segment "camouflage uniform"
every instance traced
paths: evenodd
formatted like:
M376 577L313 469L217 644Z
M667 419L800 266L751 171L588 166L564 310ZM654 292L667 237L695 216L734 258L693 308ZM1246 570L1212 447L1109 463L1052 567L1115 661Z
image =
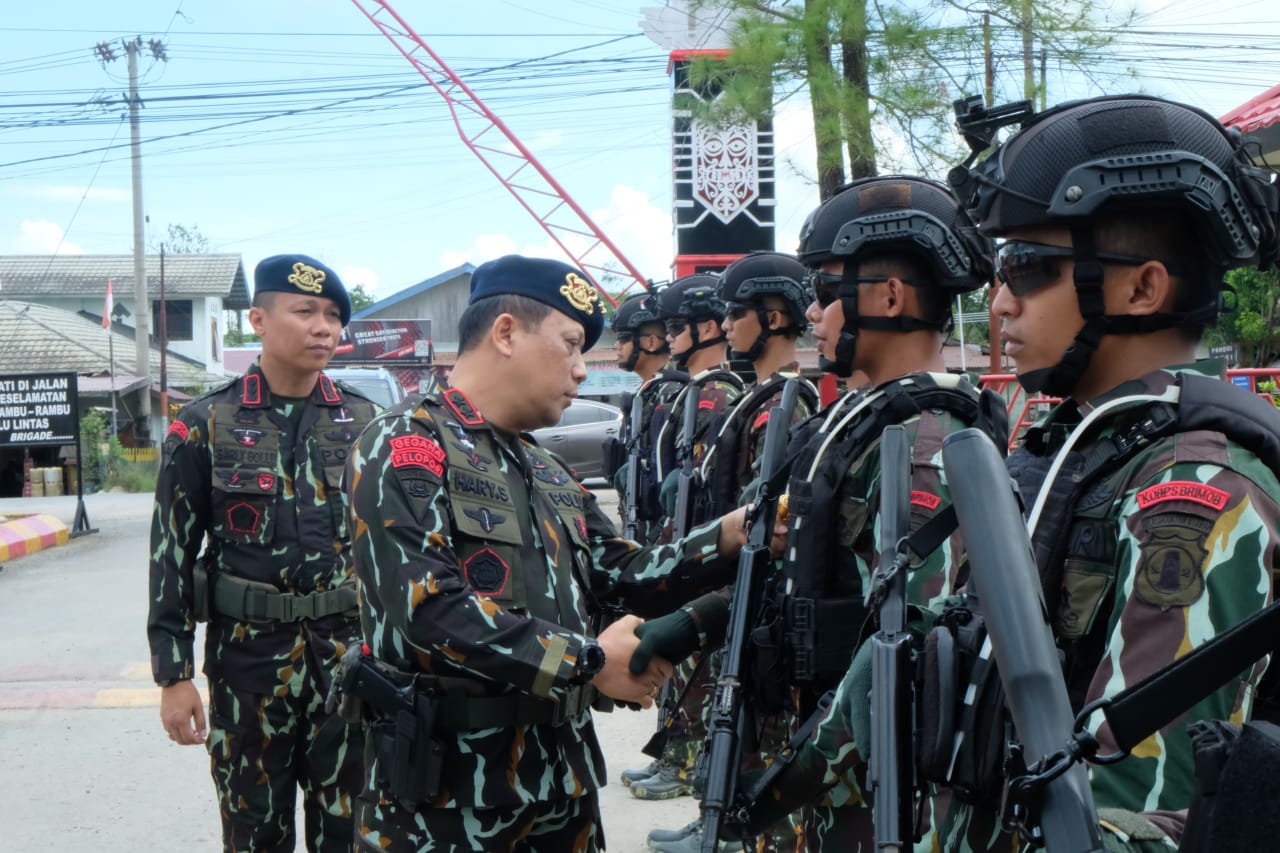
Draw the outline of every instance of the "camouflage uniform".
M804 837L807 849L848 850L854 853L874 851L871 812L864 798L866 752L858 747L849 711L866 715L870 673L852 668L835 687L835 701L813 737L799 750L795 762L780 779L777 787L787 792L787 801L812 803L805 811ZM832 530L808 530L803 515L793 515L793 536L828 540L827 563L840 571L827 574L824 586L829 598L864 601L879 561L880 446L878 436L855 458L841 482L836 499L838 510L831 515ZM918 530L951 503L940 456L943 439L969 425L948 411L931 409L903 421L911 452L911 530ZM958 570L963 561L963 543L956 534L922 559L915 556L908 582L909 603L922 610L936 610L957 585ZM810 469L837 463L837 458L814 460L813 452L828 434L823 433L808 438L810 453L803 453L792 472L792 482L810 480ZM831 407L831 424L850 414L865 395L856 390ZM822 690L833 685L817 682L799 686L802 710L808 714ZM868 613L863 624L846 626L850 633L865 635L875 617ZM857 426L861 418L856 414L834 435L838 436ZM788 574L801 570L788 565ZM922 849L929 850L927 833Z
M695 421L693 463L695 471L701 468L714 438L710 433L721 414L735 403L743 391L719 368L713 368L692 378L671 402L655 447L658 476L662 485L662 500L668 519L656 541L667 542L671 537L670 515L673 511L680 464L677 447L684 421L684 411L690 388L697 387L699 394L699 412ZM710 703L714 686L706 665L700 665L703 656L699 653L676 664L673 674L665 686L659 726L668 732L662 758L667 763L688 770L692 769L706 732L705 718L700 709ZM695 504L695 523L699 522L699 507Z
M204 665L210 692L208 749L219 800L226 850L294 850L295 788L305 791L306 841L309 850L351 850L351 796L360 782L357 733L323 708L334 664L360 633L354 606L354 579L340 478L352 443L377 410L369 400L323 375L303 403L275 400L257 363L244 376L184 406L167 434L157 488L151 538L149 635L153 674L158 684L194 677L195 584L201 575L196 563L207 567L210 610ZM334 612L315 618L276 618L228 614L224 601L248 590L251 595Z
M1102 476L1077 502L1071 518L1059 600L1054 610L1054 631L1067 662L1067 683L1074 707L1115 695L1260 610L1272 599L1273 575L1280 566L1280 480L1255 455L1220 434L1204 431L1180 433L1154 442L1118 470ZM1184 727L1192 721L1222 719L1238 725L1248 719L1265 662L1258 663L1143 742L1120 763L1091 767L1092 788L1098 808L1134 813L1187 808L1195 788L1193 751ZM1048 458L1057 453L1080 416L1076 406L1066 402L1031 429L1022 447L1008 460L1015 473L1025 461L1032 474L1017 477L1030 504L1043 484L1034 480L1035 457ZM1180 372L1218 376L1217 362L1203 362L1156 372L1123 385L1088 404L1090 409L1129 395L1162 393ZM991 815L962 816L948 832L960 851L986 848L960 839L989 833ZM1108 441L1147 408L1121 410L1077 449L1085 450ZM1115 744L1097 712L1088 721L1103 754L1115 751ZM1166 839L1120 846L1115 832L1107 844L1115 850L1173 849Z
M623 605L642 615L658 615L670 609L672 596L692 595L725 582L735 562L717 557L718 525L704 526L676 544L645 550L619 537L589 491L578 485L560 460L525 439L490 427L457 389L445 389L400 406L375 421L358 442L348 480L355 534L353 547L362 590L361 616L365 639L374 657L421 684L451 688L456 707L437 711L435 732L443 747L439 794L433 802L406 807L386 793L387 769L371 743L367 748L367 786L357 811L357 840L363 849L401 851L457 847L480 850L506 849L516 835L534 849L590 851L603 847L594 794L605 781L603 759L587 707L592 691L572 684L579 652L603 610ZM489 723L483 708L512 707L510 719Z
M615 474L614 484L622 506L626 499L627 466L634 447L642 466L637 485L641 500L638 515L641 542L654 543L662 530L661 509L658 499L659 482L656 475L655 458L656 438L667 420L671 404L684 386L688 376L675 371L663 370L642 384L636 393L641 399L641 430L633 436L629 410L624 413L626 428L624 445L628 460Z

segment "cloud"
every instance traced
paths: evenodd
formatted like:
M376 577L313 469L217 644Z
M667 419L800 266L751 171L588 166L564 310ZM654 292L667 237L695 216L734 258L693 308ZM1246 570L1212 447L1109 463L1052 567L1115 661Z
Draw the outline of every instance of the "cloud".
M45 185L39 186L15 187L8 194L25 197L59 201L78 201L82 198L94 201L129 202L132 197L130 191L118 188L102 187L93 187L87 188L78 186Z
M84 254L84 249L77 244L65 240L65 235L61 226L54 222L41 220L37 221L25 220L20 224L20 235L11 243L16 254L58 254L63 255Z
M447 250L440 255L440 266L442 271L468 263L475 265L509 254L516 253L554 257L559 257L563 254L556 248L552 252L525 249L519 250L515 242L504 234L481 234L476 237L469 248L462 250Z
M379 279L377 272L371 268L352 265L347 265L339 268L338 273L346 287L350 289L362 284L365 292L372 295L376 291Z

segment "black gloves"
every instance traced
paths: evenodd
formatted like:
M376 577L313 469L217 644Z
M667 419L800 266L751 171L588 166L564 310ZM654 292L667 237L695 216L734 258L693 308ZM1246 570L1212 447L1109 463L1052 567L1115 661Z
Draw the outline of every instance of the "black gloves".
M639 674L645 671L654 655L672 662L684 660L700 648L699 634L693 618L685 610L678 610L665 616L646 621L635 629L640 641L630 660L629 667L632 674Z

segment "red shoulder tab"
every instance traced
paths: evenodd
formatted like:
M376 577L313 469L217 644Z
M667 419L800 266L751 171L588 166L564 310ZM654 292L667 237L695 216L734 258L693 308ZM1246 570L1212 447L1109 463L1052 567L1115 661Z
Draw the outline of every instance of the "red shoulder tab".
M1142 510L1158 504L1170 501L1188 501L1221 511L1226 505L1230 496L1228 492L1205 484L1191 481L1173 481L1143 489L1137 496L1138 505Z
M936 510L941 503L941 498L928 492L920 490L913 490L911 493L910 505L922 507L930 511Z
M698 408L704 410L709 410L715 408L715 401L707 399L701 399L698 404Z
M483 419L465 394L461 390L454 388L445 389L442 395L445 402L454 412L462 423L467 426L479 426L484 423Z
M189 427L184 423L180 421L174 421L170 426L166 435L177 435L181 441L186 441L189 435Z
M439 477L443 475L443 464L447 453L434 441L422 435L403 435L389 439L391 450L390 460L393 467L398 469L407 467L422 468L427 470Z
M758 429L767 424L769 417L769 410L764 410L758 414L753 423L752 428L754 429Z
M327 402L332 403L336 403L341 402L341 396L331 378L322 373L319 377L319 383L323 399Z
M262 399L260 377L256 374L249 373L243 377L241 400L243 404L250 405L261 405Z

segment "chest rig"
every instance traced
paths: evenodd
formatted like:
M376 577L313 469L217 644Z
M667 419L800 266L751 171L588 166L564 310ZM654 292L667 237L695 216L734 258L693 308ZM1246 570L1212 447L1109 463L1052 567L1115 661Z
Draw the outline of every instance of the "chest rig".
M699 518L712 518L723 515L740 505L739 497L742 490L752 480L757 436L762 439L770 401L781 392L788 379L798 378L799 395L796 408L805 416L819 408L817 389L809 382L792 374L774 375L750 390L709 426L708 434L715 436L712 445L703 460L700 473Z
M226 387L213 407L209 426L212 492L209 527L216 551L211 562L217 571L212 587L211 608L238 621L295 621L347 611L355 605L354 586L348 581L348 558L331 543L349 541L341 484L344 467L358 434L373 416L373 406L364 399L345 396L327 375L321 374L295 428L289 418L274 408L264 378L255 369ZM331 567L303 559L302 553L334 554ZM203 605L208 584L197 581L197 595ZM292 482L292 500L286 500L286 481Z
M708 418L697 425L689 451L682 446L683 438L681 434L684 406L695 397L692 392L697 391L700 404L710 409L714 404L709 401L703 403L703 389L717 383L726 386L730 404L736 399L744 387L742 378L730 371L718 369L705 372L693 378L676 394L665 408L666 412L654 448L654 456L659 483L681 466L685 453L693 452L692 447L705 443L712 435L711 430L714 418Z
M1257 397L1220 380L1193 373L1180 373L1164 394L1123 397L1099 407L1075 427L1061 448L1052 446L1050 437L1038 428L1030 430L1023 448L1011 455L1007 465L1031 510L1030 526L1033 551L1060 644L1066 653L1068 688L1074 707L1081 707L1090 676L1102 654L1105 637L1093 628L1105 622L1104 604L1115 577L1115 553L1119 521L1111 517L1111 507L1130 475L1129 464L1152 443L1179 433L1202 430L1220 433L1255 454L1270 469L1280 475L1280 411ZM1097 439L1099 425L1111 426L1108 437Z
M424 403L439 430L446 463L442 474L448 491L454 544L461 573L473 590L508 609L557 623L570 630L586 633L590 622L589 597L592 593L585 567L590 564L583 489L558 459L524 439L500 439L458 389L446 389L438 396L426 396Z
M934 413L948 413L963 424L984 430L1001 448L1007 443L1007 422L1004 401L992 391L976 392L963 377L944 374L917 374L876 387L855 402L838 406L799 453L788 486L788 511L792 518L783 572L766 596L765 611L752 637L756 647L758 699L768 712L786 708L791 687L799 687L812 699L837 682L847 670L868 624L865 594L856 570L836 559L842 529L860 526L864 520L842 515L842 492L851 468L879 439L885 427L922 417L912 463L921 461L931 441L920 442L925 434L941 428L941 420ZM918 496L934 517L926 524L913 512L911 550L922 560L943 544L956 527L951 507L938 507L936 495Z

